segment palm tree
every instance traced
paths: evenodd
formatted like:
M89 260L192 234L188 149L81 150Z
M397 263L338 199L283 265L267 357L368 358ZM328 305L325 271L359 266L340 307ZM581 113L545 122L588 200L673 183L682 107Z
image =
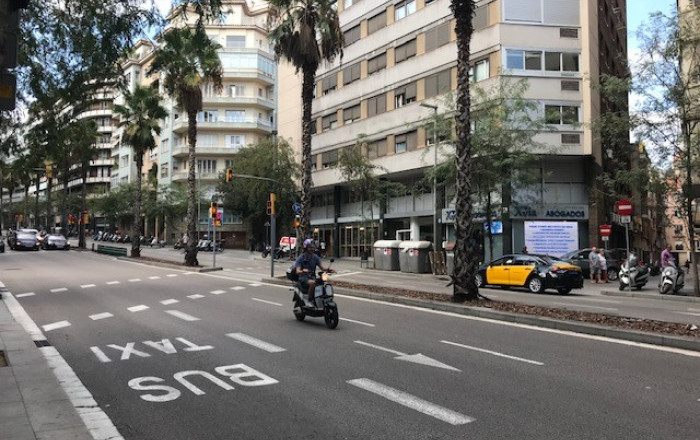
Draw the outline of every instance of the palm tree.
M277 59L283 58L292 63L298 72L302 71L302 104L303 108L302 121L302 187L301 200L302 208L301 221L305 231L305 235L310 236L310 221L312 176L311 145L311 116L316 74L317 69L323 61L332 62L336 56L343 57L344 39L336 9L336 0L269 0L271 8L270 17L274 25L268 37L274 47L275 54Z
M149 73L163 73L163 86L166 91L188 115L188 192L187 225L188 246L185 255L185 263L188 267L197 265L197 234L196 223L197 219L196 200L196 159L197 113L202 110L202 87L211 82L218 92L222 89L223 70L217 51L222 47L208 38L203 31L194 31L188 28L169 29L158 38L163 46L156 51Z
M160 97L156 88L137 85L133 91L126 91L123 96L125 105L114 105L114 112L122 117L118 126L124 128L122 141L132 146L136 168L136 191L133 209L134 215L134 224L131 257L140 257L141 215L142 189L142 177L141 170L143 166L143 157L146 152L156 147L154 134L159 135L161 131L160 120L167 116L167 111L160 103Z
M457 77L458 83L456 101L456 166L457 170L455 216L456 241L454 251L454 270L451 276L453 288L453 297L455 301L476 300L479 296L478 289L475 282L476 266L476 244L473 238L473 227L471 203L472 190L471 159L472 151L469 79L470 42L473 32L472 19L475 9L474 0L451 0L451 9L456 20L456 32L458 52Z

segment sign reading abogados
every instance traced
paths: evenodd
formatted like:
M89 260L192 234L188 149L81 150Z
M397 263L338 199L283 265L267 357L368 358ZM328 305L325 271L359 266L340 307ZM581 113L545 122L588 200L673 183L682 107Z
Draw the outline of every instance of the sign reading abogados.
M525 205L511 206L510 211L510 219L529 219L552 220L588 220L588 206L581 204L568 204L566 205ZM442 210L442 223L454 223L454 218L456 212L454 208L446 208ZM481 220L486 217L484 212L477 212L473 214L476 221Z

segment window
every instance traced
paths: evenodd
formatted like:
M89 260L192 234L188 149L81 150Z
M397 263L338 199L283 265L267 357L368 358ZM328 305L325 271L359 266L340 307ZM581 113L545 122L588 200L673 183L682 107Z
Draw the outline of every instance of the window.
M402 19L416 11L416 5L415 0L405 0L395 5L395 20L397 21Z
M356 63L343 69L343 85L346 85L360 79L361 67L360 63Z
M245 111L243 110L226 110L225 112L225 116L226 122L244 122L245 120Z
M321 154L322 158L322 168L325 169L332 167L336 165L338 161L338 151L337 149L332 151L326 152Z
M476 8L474 16L472 20L473 27L475 31L477 31L486 28L489 24L489 12L488 14L489 9L488 5L483 5Z
M201 146L206 147L212 147L216 146L218 142L217 135L213 134L198 134L197 139L197 147Z
M241 85L230 85L229 87L229 91L230 97L240 97L245 95L245 87Z
M386 112L386 94L383 94L367 99L367 105L368 117L376 116L377 115Z
M386 68L386 53L382 54L368 60L368 74L372 74L385 68Z
M394 107L397 108L403 107L405 105L414 102L416 99L416 84L417 83L413 82L398 88L394 90L395 100Z
M227 49L238 48L244 48L245 46L245 36L234 36L228 35L230 36L226 36L226 47Z
M371 34L385 27L386 27L386 11L383 12L368 19L368 34Z
M489 61L488 59L480 60L480 61L475 62L472 68L470 68L469 75L470 82L481 81L490 78Z
M162 163L160 167L160 177L163 178L167 178L168 176L168 163Z
M344 124L346 125L360 119L360 104L347 108L343 110L343 116Z
M237 149L241 148L245 146L245 136L243 135L227 135L226 138L226 147L230 148Z
M395 63L397 64L415 56L416 54L416 41L417 40L413 39L395 48Z
M531 51L526 51L524 55L525 57L525 70L542 70L542 53L538 51L537 52Z
M430 30L425 33L425 51L429 52L438 48L448 43L450 34L450 23L449 21L437 27Z
M200 174L206 173L204 174L216 173L217 169L217 160L197 160L197 173Z
M317 123L318 125L317 119L313 119L315 120L311 120L309 126L310 124L310 131L312 135L315 135L317 132Z
M331 91L336 89L337 85L337 74L333 73L327 77L323 78L321 82L322 84L322 94L325 95L329 93Z
M573 53L545 52L545 70L558 72L562 71L567 72L579 72L579 54Z
M107 134L102 134L100 137L100 138L99 142L105 144L110 143L111 139L111 136Z
M200 122L217 122L218 114L219 113L215 110L204 110L200 112L199 111L197 121Z
M508 50L506 52L506 66L508 69L523 70L535 70L542 71L542 53L538 51Z
M344 37L346 45L349 45L359 40L361 35L360 34L360 25L358 25L351 28L344 32Z
M127 155L123 155L125 156L121 156L120 161L120 167L124 168L129 166L129 156Z
M336 128L337 124L337 113L333 113L331 114L323 117L322 120L322 131L328 131L328 130Z
M444 93L451 90L451 80L450 76L451 71L449 69L444 71L443 71L425 78L425 97L428 98Z
M382 139L373 142L368 145L368 158L373 159L378 157L382 157L387 155L387 139Z
M545 105L545 119L547 124L563 125L564 124L575 124L579 122L579 107L574 106Z
M410 132L395 136L395 153L397 154L402 153L408 151L412 151L416 149L417 145L417 135L415 130Z

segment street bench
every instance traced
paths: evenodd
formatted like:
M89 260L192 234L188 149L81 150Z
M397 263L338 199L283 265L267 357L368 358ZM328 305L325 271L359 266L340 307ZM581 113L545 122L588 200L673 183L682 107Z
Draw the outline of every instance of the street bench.
M119 256L127 256L127 249L125 248L114 246L104 245L98 244L97 247L96 252L110 255Z

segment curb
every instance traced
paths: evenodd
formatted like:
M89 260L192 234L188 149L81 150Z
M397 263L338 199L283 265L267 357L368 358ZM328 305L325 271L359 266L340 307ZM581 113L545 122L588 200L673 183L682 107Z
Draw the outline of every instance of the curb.
M693 338L644 332L570 321L564 321L550 318L506 312L496 311L485 308L474 308L447 302L434 301L376 293L346 288L334 287L335 292L346 295L418 307L476 317L516 323L559 330L625 340L635 342L669 347L700 352L700 338ZM263 282L274 284L289 285L285 278L262 278Z
M658 295L642 293L638 293L625 291L610 291L602 290L601 295L605 296L628 297L648 299L659 300L664 300L681 302L685 302L700 303L700 297L689 296L669 295L664 295L658 294Z

